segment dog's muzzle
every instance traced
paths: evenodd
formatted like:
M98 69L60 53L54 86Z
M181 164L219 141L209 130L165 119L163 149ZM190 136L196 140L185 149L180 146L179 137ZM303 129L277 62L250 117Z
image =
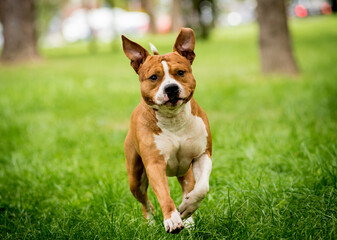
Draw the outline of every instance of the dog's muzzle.
M180 92L179 87L177 84L173 83L169 84L164 87L164 91L167 96L168 96L169 100L169 102L174 103L175 103L180 99L179 96Z

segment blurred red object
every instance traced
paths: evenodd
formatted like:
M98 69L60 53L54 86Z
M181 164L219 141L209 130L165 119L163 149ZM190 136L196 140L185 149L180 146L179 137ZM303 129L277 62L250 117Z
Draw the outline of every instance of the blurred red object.
M322 13L325 15L329 15L332 14L332 8L330 4L326 2L325 2L321 5L321 9L320 7Z
M295 10L295 12L296 16L302 18L307 16L308 14L307 10L304 6L299 4L300 5L296 5Z
M170 16L165 14L162 14L162 16L161 14L159 18L158 16L157 23L157 31L160 33L166 33L170 32L172 23Z

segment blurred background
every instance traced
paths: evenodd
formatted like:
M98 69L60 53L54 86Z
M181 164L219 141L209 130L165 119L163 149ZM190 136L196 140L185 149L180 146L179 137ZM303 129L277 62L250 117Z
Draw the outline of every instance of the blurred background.
M207 39L214 28L227 28L249 23L258 20L261 34L268 34L262 29L280 29L279 37L285 35L282 45L288 41L286 21L287 17L296 18L306 18L319 15L329 15L336 11L336 0L282 0L278 1L254 0L56 0L1 0L0 5L1 15L0 36L0 45L3 49L2 54L2 60L12 62L32 59L39 56L37 45L46 48L55 48L78 42L89 42L89 51L95 52L97 43L112 43L123 34L133 37L139 37L148 34L164 34L178 31L182 26L193 28L199 38ZM272 33L265 39L273 38ZM293 67L292 72L297 72L296 67ZM286 51L291 51L291 47L287 47ZM288 61L295 62L288 57Z

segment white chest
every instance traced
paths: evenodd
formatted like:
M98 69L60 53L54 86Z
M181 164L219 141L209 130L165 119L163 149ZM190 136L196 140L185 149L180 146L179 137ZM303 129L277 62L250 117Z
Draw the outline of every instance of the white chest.
M158 120L158 125L162 131L159 135L154 135L155 143L157 148L164 157L167 165L166 172L167 176L181 176L186 173L193 159L198 157L205 152L207 143L207 133L205 125L203 121L200 117L194 116L191 114L189 102L184 110L179 114L176 117L167 119L157 116Z

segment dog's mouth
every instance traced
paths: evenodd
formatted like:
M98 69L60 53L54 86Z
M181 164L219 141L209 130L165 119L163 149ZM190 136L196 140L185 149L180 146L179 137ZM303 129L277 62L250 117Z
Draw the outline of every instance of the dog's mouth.
M172 98L165 102L163 105L170 106L170 107L177 106L177 105L185 100L185 98L175 97L173 98ZM181 101L181 102L178 101L182 100Z

